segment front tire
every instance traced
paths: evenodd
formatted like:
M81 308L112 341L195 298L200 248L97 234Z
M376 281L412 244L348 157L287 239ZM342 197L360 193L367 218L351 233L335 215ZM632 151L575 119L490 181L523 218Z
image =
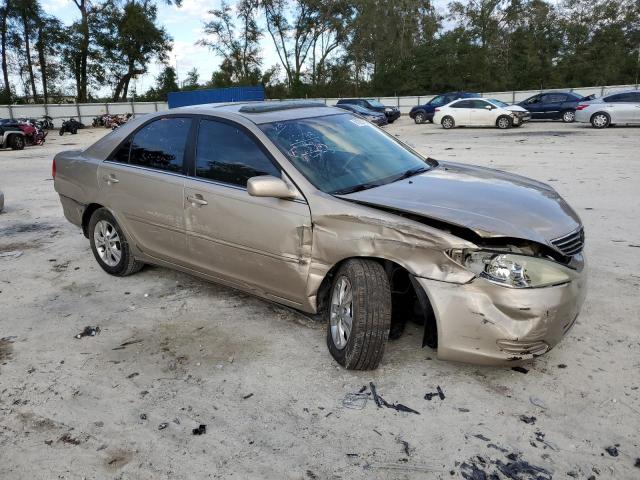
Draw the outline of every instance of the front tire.
M511 127L512 125L512 120L508 117L503 115L498 118L496 122L496 126L500 129L507 129Z
M571 110L568 110L562 113L562 121L565 123L573 123L575 120L575 111Z
M609 126L611 121L610 117L607 113L603 112L598 112L591 116L590 122L594 128L600 129L605 128Z
M416 124L420 124L424 123L426 119L426 115L422 112L417 112L414 118L414 120Z
M455 122L452 116L446 116L442 118L441 123L442 127L445 129L450 129L454 127L455 126Z
M133 257L129 244L122 230L113 216L106 208L99 208L93 214L90 220L88 229L91 246L92 251L96 260L103 270L112 275L119 276L126 276L138 272L145 265Z
M391 291L387 275L381 264L371 260L354 259L344 262L334 277L326 313L328 326L326 340L330 352L336 361L347 369L360 370L369 370L377 368L382 359L390 330L391 318Z

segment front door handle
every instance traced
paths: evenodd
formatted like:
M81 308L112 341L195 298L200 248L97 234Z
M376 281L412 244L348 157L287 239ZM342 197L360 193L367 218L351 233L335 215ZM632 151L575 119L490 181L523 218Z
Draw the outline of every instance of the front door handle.
M115 176L114 174L111 174L107 176L103 176L103 180L109 185L117 183L119 183L119 181Z
M203 199L202 195L198 194L193 195L195 196L187 196L186 199L193 206L201 206L208 205L207 201Z

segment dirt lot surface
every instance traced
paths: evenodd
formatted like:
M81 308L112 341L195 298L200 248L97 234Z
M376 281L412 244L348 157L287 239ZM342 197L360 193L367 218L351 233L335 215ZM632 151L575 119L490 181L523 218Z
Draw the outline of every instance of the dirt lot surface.
M140 479L172 478L373 479L509 478L514 479L640 479L640 239L640 128L612 128L600 132L577 124L537 123L506 131L467 128L448 131L402 119L387 129L431 157L499 168L550 183L569 201L585 222L590 273L589 295L577 324L558 347L520 372L505 368L485 368L438 361L433 349L420 349L421 329L411 324L400 339L390 342L382 366L374 372L350 372L338 367L326 350L325 327L294 311L163 268L149 267L128 278L113 278L102 271L92 257L87 238L65 220L51 181L51 159L57 151L89 145L106 130L83 130L77 136L50 134L46 146L0 152L0 189L6 194L5 211L0 217L0 479L105 478ZM387 402L400 402L420 414L377 408L371 397L349 397L357 408L347 408L343 401L371 381ZM73 338L88 325L101 327L97 336ZM424 399L440 385L445 398ZM206 424L206 434L191 434L199 424Z

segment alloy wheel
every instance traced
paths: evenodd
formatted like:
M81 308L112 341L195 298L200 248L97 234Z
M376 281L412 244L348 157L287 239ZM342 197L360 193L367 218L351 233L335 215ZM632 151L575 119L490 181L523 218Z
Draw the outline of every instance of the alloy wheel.
M608 119L606 115L601 113L602 114L597 114L593 117L592 121L593 125L597 128L602 128L608 125Z
M95 247L101 260L110 267L115 267L120 263L122 256L122 247L120 238L116 229L112 224L105 220L101 220L95 224L94 235Z
M341 276L336 282L332 294L330 309L330 325L332 338L336 348L340 350L344 349L347 345L353 324L353 296L351 284L347 277Z
M571 111L565 111L563 115L563 121L566 123L570 123L574 121L575 119L575 112Z

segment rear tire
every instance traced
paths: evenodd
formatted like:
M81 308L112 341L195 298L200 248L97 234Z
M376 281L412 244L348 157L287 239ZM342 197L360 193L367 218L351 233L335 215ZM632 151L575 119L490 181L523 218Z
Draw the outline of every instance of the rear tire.
M607 113L603 112L597 112L591 116L590 122L594 128L599 129L605 128L609 126L611 121L610 117Z
M25 146L25 139L23 135L19 135L15 134L10 136L9 143L12 150L23 150Z
M333 280L326 315L327 325L327 345L331 354L338 363L348 369L359 370L369 370L377 368L382 359L389 334L391 322L391 291L387 275L381 264L371 260L353 259L347 261L340 267Z
M143 268L144 264L136 260L133 256L128 242L122 230L113 216L106 208L99 208L93 213L89 222L88 232L92 251L96 260L103 270L108 273L115 276L125 276L130 275L139 271Z
M417 112L414 118L415 123L417 124L421 124L425 122L426 116L423 112Z
M573 123L575 120L575 111L571 110L567 110L562 113L562 121L565 123Z
M452 116L446 116L442 118L441 123L442 127L445 129L450 129L454 127L455 126L455 122Z

